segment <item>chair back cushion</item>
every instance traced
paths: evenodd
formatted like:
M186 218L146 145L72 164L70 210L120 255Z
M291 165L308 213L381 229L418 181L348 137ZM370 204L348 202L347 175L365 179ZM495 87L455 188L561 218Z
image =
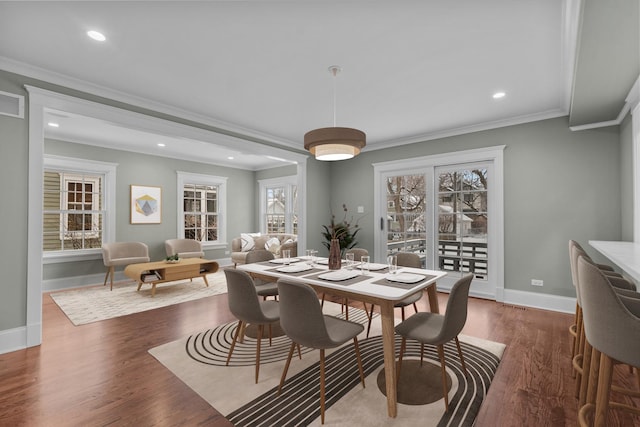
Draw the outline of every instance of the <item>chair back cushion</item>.
M285 279L278 279L278 289L280 304L280 323L282 328L289 338L296 343L311 348L328 348L334 345L328 334L321 307L316 292L308 285L288 281Z
M463 328L466 322L467 316L468 295L471 283L473 278L473 274L467 274L458 280L452 287L447 303L446 311L444 316L443 329L441 333L442 338L447 341L457 336Z
M368 251L366 249L362 248L353 248L348 250L344 253L353 253L354 255L354 260L357 261L361 261L362 256L366 256L368 255Z
M202 242L192 239L170 239L165 241L165 249L167 256L178 255L182 258L192 258L203 257L204 253L202 249Z
M102 245L102 253L104 265L108 267L118 265L122 265L134 263L149 262L150 258L149 257L148 247L145 243L139 242L111 242Z
M261 249L254 249L256 250L249 251L246 255L245 259L245 263L249 264L251 263L262 262L271 260L275 258L274 254L267 250Z
M418 254L406 252L399 252L396 254L397 260L397 266L401 266L415 268L422 268L422 265L420 257Z
M230 311L235 317L244 322L259 324L269 323L272 319L266 319L262 311L259 300L253 280L246 272L227 267L224 271L226 277L228 293L228 303Z

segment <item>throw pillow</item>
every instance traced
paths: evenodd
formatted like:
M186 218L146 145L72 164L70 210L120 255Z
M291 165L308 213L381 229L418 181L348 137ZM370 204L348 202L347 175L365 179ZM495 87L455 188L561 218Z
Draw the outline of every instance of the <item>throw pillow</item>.
M255 247L254 237L258 237L261 235L258 233L241 233L241 250L242 252L246 252L251 250Z
M279 246L280 244L280 243L279 239L275 237L271 237L265 242L264 247L267 250L271 250L270 247L275 244Z
M268 249L271 253L273 253L275 257L279 256L281 247L279 243L275 243L271 245L270 245Z

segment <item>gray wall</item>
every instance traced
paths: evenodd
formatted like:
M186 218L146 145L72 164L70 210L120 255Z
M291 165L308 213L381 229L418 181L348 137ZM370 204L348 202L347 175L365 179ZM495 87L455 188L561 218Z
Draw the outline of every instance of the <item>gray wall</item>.
M625 241L634 241L633 213L633 202L634 198L633 189L633 139L632 118L631 114L627 114L627 116L620 125L620 180L621 202L621 239Z
M75 158L104 161L118 164L116 172L116 241L140 241L148 244L151 259L162 259L165 255L164 240L177 237L177 207L180 202L177 199L177 171L205 174L227 177L227 242L253 226L256 208L255 172L175 159L102 148L86 145L54 140L45 140L45 153ZM162 187L162 216L160 224L130 224L130 216L129 197L131 184ZM49 264L44 265L43 280L105 272L101 259L95 261ZM219 259L229 257L225 253L226 248L206 250L206 256L210 259Z
M28 181L28 120L0 115L0 177L4 185L0 186L0 223L2 227L0 249L0 271L2 272L0 282L0 332L26 325L27 237ZM14 78L5 78L0 72L0 91L18 94L24 94L20 81Z
M359 236L360 245L373 253L375 219L373 215L373 163L506 144L504 153L505 253L505 288L533 292L541 292L563 296L575 296L568 265L568 239L575 239L587 245L588 239L619 240L621 236L620 147L618 127L572 132L565 117L469 134L364 153L350 161L332 163L330 173L331 203L335 210L343 203L347 203L350 210L359 205L365 206L365 215L361 221L363 228ZM543 289L530 286L531 278L543 279L545 284ZM590 250L590 254L597 258L597 254Z

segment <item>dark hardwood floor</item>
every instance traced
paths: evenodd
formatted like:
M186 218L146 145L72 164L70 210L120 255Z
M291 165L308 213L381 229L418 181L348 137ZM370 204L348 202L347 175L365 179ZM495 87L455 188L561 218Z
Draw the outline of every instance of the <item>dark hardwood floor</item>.
M125 425L148 426L225 426L232 425L214 409L148 354L148 349L213 326L233 320L227 308L226 294L82 326L74 327L46 293L43 297L43 344L37 347L0 355L0 426L90 426ZM505 305L480 299L471 299L464 334L505 343L508 347L478 416L476 426L576 426L576 401L573 396L574 383L570 363L568 327L572 321L572 316L553 312ZM610 415L610 426L640 425L640 420L626 416ZM624 369L616 369L616 380L637 387L632 376ZM439 294L441 308L446 307L447 294ZM420 302L422 311L428 309L426 295Z

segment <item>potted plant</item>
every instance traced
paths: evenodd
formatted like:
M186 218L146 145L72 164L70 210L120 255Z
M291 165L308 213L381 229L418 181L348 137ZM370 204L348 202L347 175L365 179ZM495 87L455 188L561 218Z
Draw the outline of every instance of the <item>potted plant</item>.
M348 209L345 203L342 206L344 214L341 222L336 222L336 218L334 214L331 215L331 221L329 225L323 225L324 230L322 234L326 241L322 243L329 251L329 269L339 269L341 265L341 259L345 251L354 247L357 245L356 236L360 230L357 219L354 223L353 217L348 218Z

